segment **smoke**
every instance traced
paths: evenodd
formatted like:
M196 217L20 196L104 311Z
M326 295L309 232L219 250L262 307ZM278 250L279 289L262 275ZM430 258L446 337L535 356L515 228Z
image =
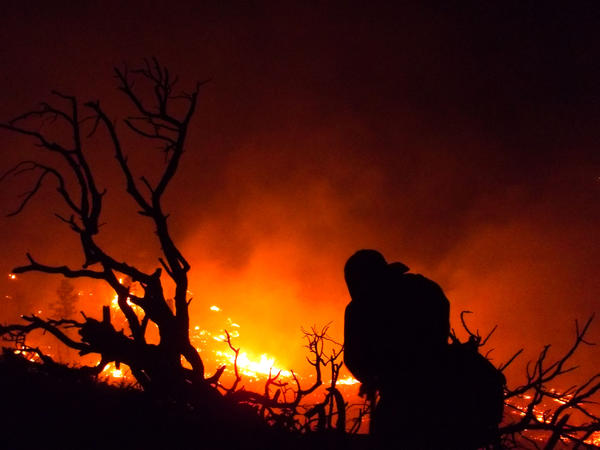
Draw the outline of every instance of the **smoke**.
M308 5L237 10L233 5L174 6L166 16L164 8L104 4L101 9L93 5L45 10L44 20L21 11L11 12L22 19L6 26L2 60L6 61L7 99L0 107L1 118L13 117L57 87L87 98L99 98L116 117L127 115L110 80L110 66L154 53L181 75L181 88L198 79L212 78L202 92L184 161L165 199L173 235L190 262L193 321L218 326L228 317L241 325L241 345L276 356L285 365L303 364L300 327L332 322L331 334L341 340L343 311L348 299L341 272L346 258L359 248L378 248L390 261L399 260L441 284L451 301L453 325L459 329L458 314L463 308L476 312L469 322L483 331L499 324L494 346L501 361L514 349L552 342L564 347L572 320L585 318L598 307L598 168L598 47L587 12L568 9L535 11L467 5L451 9L420 6L358 9ZM135 214L133 202L122 197L123 184L101 135L92 156L108 190L102 243L120 258L152 271L159 253L150 226ZM52 188L22 216L0 224L5 250L2 266L7 273L28 249L44 261L77 264L76 246L62 225L52 223ZM24 141L2 132L0 139L6 162L37 155ZM152 150L127 141L133 168L151 168ZM40 276L25 291L43 304L58 284ZM0 198L5 212L23 186L4 187ZM48 50L47 34L55 36L55 49ZM213 304L221 307L223 318L207 309Z

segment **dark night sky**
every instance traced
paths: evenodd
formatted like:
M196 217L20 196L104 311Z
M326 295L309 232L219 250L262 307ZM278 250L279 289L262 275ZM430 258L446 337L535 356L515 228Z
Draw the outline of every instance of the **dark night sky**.
M182 88L197 79L212 78L203 91L184 164L168 198L175 234L192 263L198 322L203 320L203 308L216 299L244 323L256 346L281 354L302 325L332 321L339 334L346 294L341 273L345 259L357 248L374 247L441 283L451 300L454 323L460 309L475 310L474 324L483 329L499 324L496 344L500 360L525 343L534 350L547 341L561 345L570 335L572 322L598 310L600 248L598 239L600 180L599 133L600 107L600 6L595 2L564 2L559 6L528 2L445 2L444 7L423 1L351 7L341 2L228 3L216 2L56 2L6 3L0 23L1 119L7 119L34 106L56 87L85 99L99 98L115 118L128 114L111 77L111 67L154 55L182 76ZM59 263L72 245L47 208L56 208L50 187L19 217L0 221L4 252L0 265L6 274L30 249L40 260ZM105 243L122 256L153 267L157 250L138 236L152 231L131 212L132 203L119 197L121 183L101 135L89 149L108 189ZM36 154L26 140L0 132L3 166ZM26 186L19 181L1 185L0 200L3 212L9 212ZM32 276L33 283L19 287L42 301L59 281ZM131 160L151 171L154 153L131 144ZM6 280L1 285L5 291L17 289ZM273 330L266 341L263 327ZM598 323L593 336L600 338Z

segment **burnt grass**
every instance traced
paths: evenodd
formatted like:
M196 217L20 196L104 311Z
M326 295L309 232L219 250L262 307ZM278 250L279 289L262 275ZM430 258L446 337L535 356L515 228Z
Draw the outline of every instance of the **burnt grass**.
M271 427L258 416L255 410L219 401L194 410L166 401L160 401L133 387L110 385L84 373L79 369L56 364L48 365L33 363L7 350L0 357L0 397L2 412L0 424L0 448L8 450L35 449L101 449L105 450L126 449L257 449L364 449L370 447L368 437L343 435L336 433L319 433L301 434Z

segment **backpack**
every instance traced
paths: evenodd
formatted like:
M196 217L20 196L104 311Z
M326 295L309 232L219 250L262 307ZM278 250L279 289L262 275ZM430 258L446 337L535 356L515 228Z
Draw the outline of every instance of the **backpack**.
M476 448L495 443L498 439L498 427L503 417L505 377L489 360L479 353L478 347L474 341L469 341L465 343L454 342L448 346L444 389L446 398L444 403L448 405L447 430L450 440L459 443L458 448Z

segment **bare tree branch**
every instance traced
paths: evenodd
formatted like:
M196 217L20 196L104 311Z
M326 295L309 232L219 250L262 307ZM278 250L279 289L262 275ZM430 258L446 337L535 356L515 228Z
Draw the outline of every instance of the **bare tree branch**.
M58 181L58 191L72 214L55 214L58 219L67 224L79 235L85 260L81 269L60 265L48 265L37 262L28 254L29 264L14 268L15 274L34 271L74 278L82 277L103 280L116 292L119 306L131 330L131 339L113 328L107 309L101 322L89 319L79 327L83 342L68 341L54 323L36 318L23 333L33 328L44 328L72 346L102 356L102 361L122 361L127 363L142 386L149 389L157 389L167 395L181 396L184 391L206 384L203 361L189 340L189 318L187 293L189 264L174 243L167 225L168 215L163 212L161 202L162 196L178 169L185 146L188 126L195 110L198 88L189 96L176 100L188 104L180 120L172 116L169 103L174 100L172 92L177 80L155 59L146 61L144 68L132 72L115 70L121 89L141 115L124 120L127 127L149 143L162 142L167 153L166 165L154 188L144 176L142 180L149 192L142 195L135 181L114 122L95 100L83 104L93 114L81 119L77 98L53 90L53 95L70 105L64 110L43 102L40 108L23 114L8 122L0 124L0 128L34 138L41 148L56 154L68 164L68 170L62 171L35 161L23 161L8 171L1 179L31 171L39 171L39 175L13 215L19 213L42 188L42 182L50 175ZM90 137L101 127L107 130L121 174L125 177L127 193L134 199L142 215L149 217L154 223L163 255L160 259L167 273L175 283L175 314L171 310L161 282L162 269L147 273L109 254L96 242L95 237L99 232L104 192L98 189L95 175L85 153L81 127L89 121L93 121ZM42 132L27 126L27 122L35 119L57 121L66 124L70 135L68 144L55 142ZM150 82L156 106L146 106L145 96L133 91L135 76L140 76ZM157 345L147 344L144 335L150 320L159 327L160 341ZM140 284L141 292L135 296L119 280L121 274ZM67 175L73 176L79 189L78 196L66 189ZM184 370L180 363L183 356L192 366L192 371ZM94 270L89 267L100 264L101 270ZM142 309L139 317L133 305Z
M77 278L84 277L103 280L106 280L106 274L107 273L84 269L76 270L71 269L66 266L49 266L37 263L29 253L27 253L27 257L30 261L30 265L16 267L12 270L15 274L35 271L52 274L60 274L68 278Z

